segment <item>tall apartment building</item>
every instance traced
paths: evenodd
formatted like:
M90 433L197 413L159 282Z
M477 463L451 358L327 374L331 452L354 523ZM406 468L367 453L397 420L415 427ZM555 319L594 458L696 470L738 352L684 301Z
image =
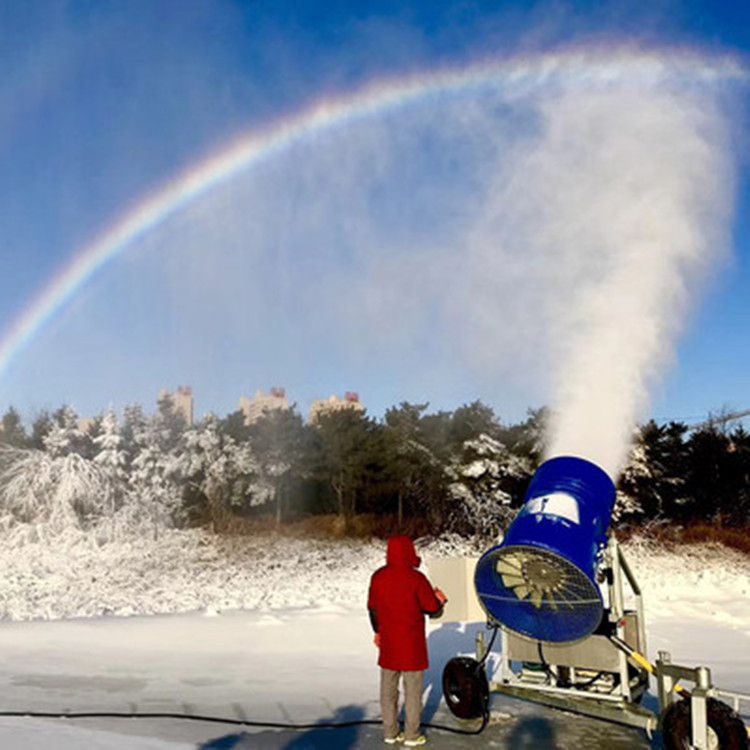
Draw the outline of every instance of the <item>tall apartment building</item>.
M172 393L163 388L159 393L159 400L166 399L170 400L175 411L182 414L188 427L193 426L193 401L192 388L189 386L178 386L175 393Z
M249 425L255 422L264 414L277 409L289 410L289 404L285 393L285 389L281 387L271 387L268 394L264 394L261 390L256 390L255 394L252 398L242 395L239 401L239 409L243 413L245 424Z
M94 427L96 423L95 419L91 417L80 417L78 421L78 428L81 433L86 434L90 432Z
M314 400L311 405L308 415L308 424L314 424L321 415L334 411L344 409L350 409L362 412L364 411L364 407L360 402L358 393L348 391L342 400L335 395L331 395L328 399Z

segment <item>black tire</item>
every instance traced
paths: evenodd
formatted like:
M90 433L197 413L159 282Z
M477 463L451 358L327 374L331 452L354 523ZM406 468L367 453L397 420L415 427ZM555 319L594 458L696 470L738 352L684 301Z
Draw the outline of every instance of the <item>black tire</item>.
M750 745L746 728L743 721L733 709L726 704L708 697L706 708L708 726L714 733L720 750L748 750ZM682 699L672 704L664 713L662 719L662 730L664 750L685 750L690 748L691 730L691 707L689 699Z
M483 665L474 659L467 657L455 657L448 661L443 671L442 678L443 693L448 707L455 717L462 719L475 719L485 716L489 709L489 685Z

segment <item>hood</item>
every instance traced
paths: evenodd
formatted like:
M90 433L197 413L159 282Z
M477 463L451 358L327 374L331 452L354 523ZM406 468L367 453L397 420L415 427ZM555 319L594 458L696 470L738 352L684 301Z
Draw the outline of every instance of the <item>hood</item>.
M417 568L420 564L420 558L416 555L413 543L409 537L401 535L389 537L387 545L386 561L387 565L411 567Z

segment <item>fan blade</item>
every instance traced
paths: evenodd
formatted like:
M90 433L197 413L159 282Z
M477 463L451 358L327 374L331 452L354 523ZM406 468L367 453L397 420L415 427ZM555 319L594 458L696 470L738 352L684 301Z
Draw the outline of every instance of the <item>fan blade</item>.
M517 564L515 560L509 559L507 556L499 559L496 564L496 570L499 574L508 573L512 573L517 574L521 572L522 568L522 564Z
M503 563L507 564L520 570L526 562L530 559L528 554L520 551L515 551L508 554L504 555L498 559L498 564Z
M530 589L525 585L519 585L512 589L514 594L521 600L526 599L530 592Z
M525 583L525 579L517 574L506 573L506 574L501 575L502 582L506 587L511 588Z

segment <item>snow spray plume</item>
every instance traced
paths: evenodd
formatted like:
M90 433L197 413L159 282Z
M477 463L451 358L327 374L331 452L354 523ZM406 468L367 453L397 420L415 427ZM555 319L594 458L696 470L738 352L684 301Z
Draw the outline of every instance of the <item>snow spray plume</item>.
M615 477L626 455L635 421L644 415L649 388L671 358L674 342L690 303L695 302L703 279L727 247L734 181L728 151L728 133L719 105L703 92L701 97L662 86L644 90L622 87L609 92L567 92L545 106L546 133L538 147L523 162L528 187L519 202L534 201L540 223L536 238L550 256L554 271L549 275L547 294L552 303L550 322L552 410L549 456L572 454L589 458Z
M571 80L531 102L537 117L526 141L516 144L487 194L484 209L470 239L464 265L468 322L474 356L487 372L496 373L509 358L520 377L539 381L552 412L547 457L568 454L589 458L615 478L626 456L635 422L645 414L649 388L672 358L674 342L690 303L696 302L701 283L727 248L735 176L730 162L728 126L717 89L677 79L666 62L661 75L650 77L612 77L608 82Z

